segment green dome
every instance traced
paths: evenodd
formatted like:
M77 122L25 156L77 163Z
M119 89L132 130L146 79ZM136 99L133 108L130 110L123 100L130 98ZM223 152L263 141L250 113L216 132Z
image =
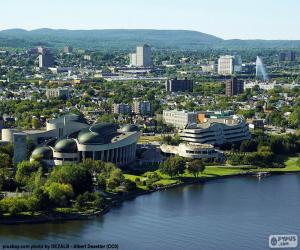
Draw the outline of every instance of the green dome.
M77 144L75 140L71 139L65 139L58 141L55 145L55 150L61 153L77 153Z
M110 142L112 138L118 135L117 128L118 130L118 125L111 123L100 123L102 124L97 124L92 126L88 128L82 129L79 133L77 138L80 144L106 144Z
M45 147L38 147L35 149L34 150L31 155L31 158L36 159L41 157L43 159L52 159L53 155L53 152L51 148L49 147L43 146Z
M132 124L128 124L128 125L123 126L121 130L123 132L134 132L139 131L139 129L136 125Z

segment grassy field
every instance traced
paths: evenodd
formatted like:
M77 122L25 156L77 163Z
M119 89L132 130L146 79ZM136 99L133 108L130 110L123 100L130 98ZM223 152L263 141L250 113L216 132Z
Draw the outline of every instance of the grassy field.
M207 166L204 172L197 177L198 179L204 178L233 175L241 173L245 173L250 171L253 172L262 172L266 171L271 172L281 172L296 171L300 171L299 158L297 157L290 157L285 163L285 168L256 168L253 166L233 166L229 165L219 166ZM160 180L153 183L153 185L163 186L167 186L175 183L179 183L183 181L183 179L188 180L189 178L194 179L195 177L187 171L182 175L177 177L172 178L169 176L160 172L159 170L154 171L160 176ZM138 175L124 174L125 178L134 181L138 178L142 181L148 180L146 176L151 172L149 172L140 176ZM145 186L137 186L140 188L145 190L149 187Z
M296 171L300 171L300 168L299 157L291 157L286 161L285 162L285 167L283 168L263 168L253 169L253 171L261 171L278 172Z
M163 137L157 136L141 136L139 140L139 143L145 144L151 142L157 142L161 141L161 138Z

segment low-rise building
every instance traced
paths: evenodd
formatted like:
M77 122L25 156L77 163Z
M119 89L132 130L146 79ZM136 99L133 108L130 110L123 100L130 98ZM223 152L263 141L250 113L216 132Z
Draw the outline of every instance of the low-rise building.
M187 142L203 144L221 145L227 143L241 142L241 141L250 139L251 137L248 126L245 122L243 118L236 116L228 116L230 117L212 118L206 118L205 122L197 124L196 123L188 125L184 130L179 133L181 140Z
M49 89L46 89L46 95L48 99L54 98L58 98L69 99L70 95L69 90L68 88L53 88Z
M134 161L136 156L136 147L140 134L138 127L134 125L126 125L119 130L118 125L110 123L102 123L86 127L70 135L66 138L49 141L36 148L32 153L31 160L41 160L50 165L60 165L68 163L74 163L79 162L85 159L90 159L114 163L119 166L123 166Z
M208 161L222 161L224 160L224 156L222 152L218 150L215 149L212 145L208 144L183 143L181 143L177 146L163 144L160 148L163 153L167 155L178 155L182 157L193 159L200 159Z

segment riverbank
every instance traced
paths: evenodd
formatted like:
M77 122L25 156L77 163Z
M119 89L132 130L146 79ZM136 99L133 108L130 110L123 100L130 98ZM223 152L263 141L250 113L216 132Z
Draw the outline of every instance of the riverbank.
M72 220L86 220L101 216L109 212L114 207L120 206L125 201L133 199L139 196L148 194L159 191L192 184L203 183L219 179L232 178L248 176L256 176L258 172L264 172L273 175L293 173L300 173L300 167L289 166L280 169L254 168L246 168L230 167L232 168L224 167L207 167L206 172L197 177L193 177L184 175L175 179L164 179L159 182L166 184L154 187L147 190L139 188L138 190L130 193L116 194L112 196L110 202L106 205L104 209L86 213L80 212L71 213L57 212L46 212L35 215L29 214L3 218L0 219L0 224L12 225L15 224L41 223L52 222L60 222ZM127 175L127 178L131 179L138 176L131 175Z

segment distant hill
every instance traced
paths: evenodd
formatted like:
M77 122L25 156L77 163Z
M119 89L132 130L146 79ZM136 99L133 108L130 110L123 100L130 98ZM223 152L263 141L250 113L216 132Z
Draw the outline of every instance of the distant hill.
M8 30L0 31L0 47L25 47L27 48L40 45L57 48L69 45L79 48L90 49L106 49L125 50L132 49L138 44L146 43L156 48L175 49L192 49L215 48L300 48L300 41L272 40L224 40L215 36L195 31L181 30L148 30L142 29L138 30L132 29L118 29L96 30L68 30L40 29L29 31L21 29L12 29Z

